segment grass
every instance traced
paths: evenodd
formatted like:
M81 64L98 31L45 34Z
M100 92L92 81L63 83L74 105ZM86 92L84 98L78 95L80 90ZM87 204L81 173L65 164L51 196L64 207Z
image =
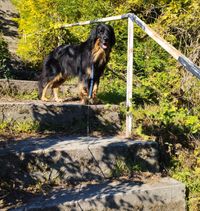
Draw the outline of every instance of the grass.
M25 93L27 92L23 93L18 93L14 98L18 100L38 100L39 99L38 92L37 90L34 90L30 93Z
M0 133L6 133L8 132L13 134L28 133L28 134L37 132L39 129L39 122L30 120L22 121L13 121L10 119L11 120L3 121L0 124Z
M112 172L111 176L117 178L123 176L129 176L129 177L133 175L134 174L132 173L139 172L143 171L142 165L141 167L139 163L134 163L131 159L127 158L124 158L120 157L116 160L114 170Z

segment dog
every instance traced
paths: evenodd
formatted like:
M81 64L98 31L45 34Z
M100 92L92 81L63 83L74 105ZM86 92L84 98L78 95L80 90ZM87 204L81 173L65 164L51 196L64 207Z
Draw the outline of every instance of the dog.
M46 94L48 88L51 88L53 92L55 102L63 102L63 100L58 97L58 88L63 82L69 78L74 77L79 77L79 89L80 99L83 104L85 104L89 98L96 99L97 92L101 76L103 75L105 67L109 60L111 50L115 43L115 35L113 27L107 24L101 23L91 30L90 35L86 41L76 45L70 44L66 45L62 45L58 47L49 54L44 60L43 64L42 71L39 82L39 96L42 101L48 101Z

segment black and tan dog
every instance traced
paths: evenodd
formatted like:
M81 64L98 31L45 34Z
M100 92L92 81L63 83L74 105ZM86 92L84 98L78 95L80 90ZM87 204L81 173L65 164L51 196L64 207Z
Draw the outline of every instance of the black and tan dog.
M47 101L46 94L48 88L51 88L53 90L54 100L58 102L62 102L62 99L58 99L58 87L67 79L71 77L77 76L79 77L80 97L82 104L86 102L90 91L92 92L91 97L95 100L97 92L100 79L104 71L106 65L109 60L109 56L112 48L115 43L115 36L113 28L109 25L105 24L99 24L92 30L90 35L88 39L84 42L80 44L76 45L62 45L58 47L48 55L45 59L43 64L43 68L41 76L39 83L39 94L42 101Z

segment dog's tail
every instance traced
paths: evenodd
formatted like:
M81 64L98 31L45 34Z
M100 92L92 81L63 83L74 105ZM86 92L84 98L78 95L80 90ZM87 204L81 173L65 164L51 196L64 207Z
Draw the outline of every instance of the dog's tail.
M43 85L43 80L40 78L38 81L38 93L39 99L41 99L44 86ZM41 73L41 75L42 75L42 74Z
M38 83L39 99L40 97L41 99L43 90L50 80L51 80L55 77L56 73L57 70L61 69L59 64L56 58L55 59L53 53L50 53L44 60L42 68L42 70Z
M48 62L48 58L49 57L45 58L42 66L42 71L39 77L38 84L38 93L39 99L41 99L43 90L47 82L48 74L48 66L49 60Z

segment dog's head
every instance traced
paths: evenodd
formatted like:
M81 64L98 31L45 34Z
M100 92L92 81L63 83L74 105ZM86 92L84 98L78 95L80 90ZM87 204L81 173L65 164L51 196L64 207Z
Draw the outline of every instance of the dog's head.
M96 26L97 27L92 30L90 38L95 42L98 39L100 43L100 47L105 50L109 49L113 48L112 47L115 43L115 35L113 27L109 25L105 24L101 24L103 23L100 24Z

